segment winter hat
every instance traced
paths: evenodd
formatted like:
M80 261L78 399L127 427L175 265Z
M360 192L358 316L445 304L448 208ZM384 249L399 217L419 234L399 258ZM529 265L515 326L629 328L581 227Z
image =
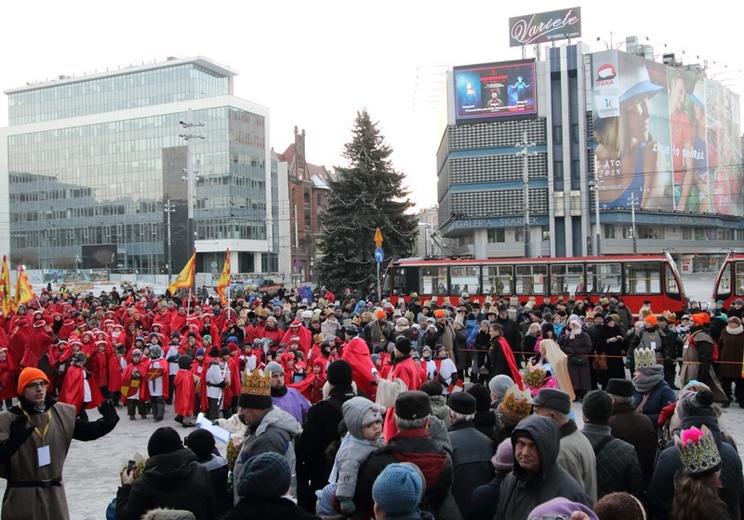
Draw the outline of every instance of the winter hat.
M215 440L213 435L210 431L203 429L195 429L184 439L185 446L192 450L199 460L204 460L209 459L215 446Z
M468 415L475 414L476 410L476 398L466 392L455 392L450 395L447 404L452 411L463 415Z
M565 518L570 518L573 512L579 511L587 515L590 520L598 520L597 516L590 508L583 504L571 501L565 498L559 497L542 504L533 509L528 516L528 518L535 518L548 517L552 515L564 515Z
M692 321L698 326L702 326L704 325L710 321L710 316L706 313L696 313L698 314L693 314L691 317Z
M427 417L432 413L430 396L422 391L407 391L399 394L395 402L395 415L403 419L413 420Z
M323 517L335 517L337 514L333 508L333 504L336 488L336 483L334 483L325 485L322 489L314 491L317 499L316 512L315 510L316 515Z
M269 374L278 373L284 373L284 369L280 363L273 361L272 361L267 364L265 368L265 372Z
M18 377L17 393L21 395L23 394L26 386L32 382L36 380L40 379L44 381L49 385L49 380L47 375L42 371L37 368L31 367L27 367L23 369Z
M154 431L150 437L148 443L148 456L153 457L162 454L171 453L183 448L183 446L180 435L170 426L161 427Z
M607 384L606 391L609 394L621 397L631 397L634 395L634 391L632 381L626 379L618 378L610 378Z
M558 389L550 388L541 388L530 404L534 406L540 406L554 410L566 414L570 414L572 407L570 395L566 392Z
M345 360L338 360L331 363L328 367L326 372L327 382L334 387L345 386L350 386L352 383L352 369L350 364Z
M207 335L209 334L202 336L202 343L211 344L212 342L212 340L211 335Z
M501 374L496 376L491 379L488 385L490 392L500 398L504 397L509 388L510 388L514 385L514 381L507 375Z
M608 394L600 390L592 390L584 397L582 406L583 414L590 423L601 425L607 425L609 419L613 412L613 405L612 400Z
M413 463L394 463L387 466L379 475L375 481L372 490L372 497L379 508L384 512L386 517L392 517L405 515L414 512L417 508L423 496L425 489L424 479L419 469Z
M188 370L190 369L192 364L193 360L191 356L185 355L183 355L178 358L178 361L179 369Z
M266 452L249 459L242 471L237 486L238 495L243 498L278 498L287 493L291 484L291 472L288 464L282 456L274 452Z
M381 360L381 356L378 354L372 354L371 357L371 359L374 365L378 360Z
M196 518L194 514L188 510L163 508L155 508L147 511L147 513L142 516L142 520L195 520Z
M474 384L465 391L476 399L476 412L486 412L490 410L491 401L490 397L490 393L488 389L481 384Z
M602 520L647 520L645 509L639 500L632 495L625 492L615 492L604 496L595 504L594 509L595 514Z
M150 347L150 358L152 359L156 359L162 356L162 351L161 347L157 345L154 345Z
M204 356L205 354L205 349L203 348L198 348L195 355L198 356Z
M230 356L231 353L229 348L227 347L223 347L221 350L221 356Z
M514 466L514 451L512 447L511 438L506 438L499 444L495 454L494 455L491 460L492 464L497 472L499 471L504 472L508 472L512 470Z
M398 338L395 343L395 349L399 351L402 355L407 355L411 353L412 347L410 340L406 338Z
M715 417L716 413L713 405L714 401L714 394L709 390L703 389L697 392L689 392L683 395L679 400L676 408L678 416L682 420L688 417L699 416L704 416Z
M434 317L437 319L441 318L445 318L447 314L446 315L446 311L442 309L438 309L434 311Z
M644 320L646 324L647 323L655 327L658 323L658 319L655 315L651 314L652 315L648 315Z

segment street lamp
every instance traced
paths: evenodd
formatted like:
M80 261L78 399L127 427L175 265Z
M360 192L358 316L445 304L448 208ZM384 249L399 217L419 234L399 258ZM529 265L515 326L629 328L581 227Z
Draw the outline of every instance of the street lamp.
M595 167L594 179L589 180L589 190L594 193L595 205L595 230L596 230L594 247L596 254L595 256L600 256L600 220L599 203L599 188L598 175Z
M536 146L536 143L527 141L527 131L524 130L522 143L516 143L515 147L522 149L515 156L523 156L523 179L524 201L524 258L530 258L530 237L529 214L529 178L528 161L530 156L536 156L538 152L528 152L529 148Z
M631 229L632 235L633 253L636 254L637 252L637 235L636 231L635 210L636 206L640 204L640 199L633 192L628 199L628 204L631 208L631 223L632 227Z
M194 250L194 246L196 231L194 220L195 183L195 177L197 172L192 166L191 139L206 139L203 134L190 133L190 128L201 127L205 127L205 121L191 122L191 114L192 110L188 108L188 115L186 120L178 121L185 131L178 136L186 141L187 147L187 166L185 174L188 185L187 197L188 201L188 224L187 241L188 245L187 258L190 258Z
M169 283L171 282L172 272L172 252L171 229L171 213L175 212L175 205L171 203L170 199L168 198L164 206L164 210L167 215L167 259L168 279Z

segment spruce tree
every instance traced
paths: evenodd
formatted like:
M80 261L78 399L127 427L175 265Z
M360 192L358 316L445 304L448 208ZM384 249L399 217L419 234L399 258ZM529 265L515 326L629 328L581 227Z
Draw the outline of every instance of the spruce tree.
M331 189L324 214L320 216L322 231L322 246L324 255L318 263L320 282L334 290L341 290L348 287L371 293L376 281L375 245L373 240L376 228L380 228L384 242L385 260L381 266L381 275L390 259L406 257L412 255L417 229L416 217L405 213L413 206L408 197L410 192L404 187L404 175L396 171L389 160L392 150L384 141L377 124L372 122L365 110L357 113L351 139L344 147L344 156L349 162L348 167L337 167L335 180L330 182Z

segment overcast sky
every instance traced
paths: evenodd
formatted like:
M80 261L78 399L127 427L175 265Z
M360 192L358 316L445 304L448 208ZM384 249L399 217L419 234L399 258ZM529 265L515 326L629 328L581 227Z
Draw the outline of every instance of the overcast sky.
M160 60L167 56L188 57L202 55L236 69L235 95L270 107L271 145L280 153L292 142L294 125L307 131L307 160L332 167L347 164L341 155L357 110L367 108L394 150L393 165L407 176L413 199L420 208L436 204L436 153L447 117L442 104L445 71L453 66L521 58L521 49L508 47L508 17L581 5L583 38L595 51L607 48L597 37L616 44L629 35L648 36L659 52L685 50L686 62L709 60L709 76L716 75L741 95L744 91L744 58L741 52L742 17L732 10L732 3L720 0L667 2L640 0L577 3L537 0L509 3L492 0L463 2L386 0L368 3L349 1L254 1L132 0L125 2L31 0L3 3L0 36L0 90L23 86L26 82ZM0 102L0 126L7 126L7 96Z

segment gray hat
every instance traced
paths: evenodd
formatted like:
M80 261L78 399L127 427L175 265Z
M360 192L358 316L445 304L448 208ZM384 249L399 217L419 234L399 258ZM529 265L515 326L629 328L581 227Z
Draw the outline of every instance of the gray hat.
M506 394L507 390L513 386L514 382L511 377L501 374L496 376L491 379L488 385L490 392L497 396L497 397L502 398Z
M538 395L529 403L534 406L540 406L551 409L566 414L571 413L572 405L570 396L568 393L561 390L549 388L544 388L539 390Z
M284 373L284 369L281 364L278 363L274 361L270 361L266 366L264 370L264 372L271 374L276 373Z

